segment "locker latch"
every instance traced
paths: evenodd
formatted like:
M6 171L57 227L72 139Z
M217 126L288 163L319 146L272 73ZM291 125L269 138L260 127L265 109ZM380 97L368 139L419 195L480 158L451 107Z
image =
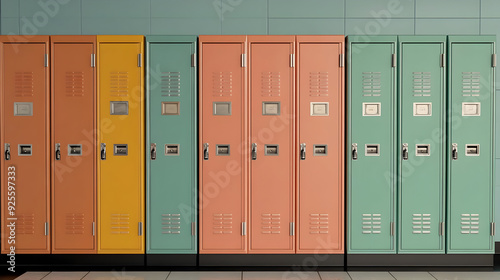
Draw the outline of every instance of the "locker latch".
M209 145L208 143L204 143L203 147L204 151L203 153L204 155L204 160L208 160L209 158Z
M408 160L408 145L407 143L403 143L402 152L403 161L404 160Z
M5 144L5 160L10 160L11 156L10 149L10 144L6 143Z
M105 143L101 143L101 160L106 160L106 145Z
M151 160L156 160L156 143L151 143L150 151L151 153Z
M457 160L458 158L458 145L455 143L453 143L452 146L452 158L453 160Z
M352 158L353 160L357 160L358 156L357 149L357 143L353 143L352 146Z
M61 143L56 143L55 146L55 160L59 160L61 159L60 144Z
M252 160L256 160L257 158L257 143L252 143L251 154Z
M306 143L301 143L300 146L300 158L301 160L305 160L306 158Z

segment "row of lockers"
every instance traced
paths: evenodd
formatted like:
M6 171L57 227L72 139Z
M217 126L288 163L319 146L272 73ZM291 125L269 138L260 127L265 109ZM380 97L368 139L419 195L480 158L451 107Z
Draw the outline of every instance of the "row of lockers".
M143 36L3 36L1 40L2 148L2 254L15 245L17 253L66 253L253 254L342 254L344 250L344 188L347 192L347 253L493 253L493 202L494 37L399 36L349 37L346 56L343 36L199 36L147 36L145 53ZM6 226L15 221L15 238ZM349 90L343 89L346 72Z

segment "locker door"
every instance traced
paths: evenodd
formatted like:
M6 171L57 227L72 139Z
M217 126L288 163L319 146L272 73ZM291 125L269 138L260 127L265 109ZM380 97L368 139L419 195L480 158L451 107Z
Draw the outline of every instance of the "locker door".
M396 69L393 56L396 52L396 37L389 36L385 37L372 37L367 41L362 38L351 38L349 57L349 119L348 123L349 135L347 150L349 174L348 190L349 216L349 253L395 253L394 237L395 176L395 110L394 106Z
M297 253L343 253L344 236L344 194L343 190L344 164L344 67L339 63L344 53L344 36L297 36L298 52L297 66L298 70L298 143L296 143L299 167L297 196L298 208L298 238ZM305 157L300 157L302 143L305 153Z
M295 69L294 65L295 41L295 36L248 36L249 41L250 91L250 121L251 147L250 182L250 252L255 253L289 253L294 251L294 210L294 167L294 101Z
M493 214L493 173L494 137L493 132L494 102L494 69L492 65L492 56L495 50L495 38L491 36L473 37L449 36L449 65L450 69L449 84L449 109L451 116L448 147L449 151L448 161L449 165L448 190L448 226L447 253L494 253L494 246L491 227L494 221Z
M95 253L96 248L95 229L95 168L96 156L94 127L96 110L95 97L95 75L93 57L95 50L95 36L53 36L51 40L52 66L52 144L52 204L53 232L52 253Z
M422 37L408 37L400 36L400 98L400 136L399 147L402 152L399 157L399 194L398 253L444 253L444 208L445 152L444 148L445 122L445 69L442 57L445 53L445 44L446 40L444 36Z
M1 181L2 193L2 253L10 253L10 246L15 247L15 254L41 254L50 252L49 221L49 184L48 155L49 133L48 129L49 87L49 71L48 64L49 36L35 36L28 40L23 36L1 36L1 71L2 119L1 123L2 143L2 177ZM15 225L9 229L7 225ZM15 234L11 234L11 230L15 230ZM15 239L15 243L8 242Z
M246 253L246 218L247 162L247 127L246 56L246 36L200 36L200 113L200 184L200 253Z
M98 36L99 115L100 153L99 202L99 230L98 253L144 253L143 223L144 208L144 184L143 180L144 158L143 96L143 70L142 66L143 36Z
M196 51L196 37L179 37L147 36L148 52L147 64L148 68L148 135L149 139L148 172L148 218L147 222L148 228L147 249L148 253L196 253L196 242L195 229L196 217L195 197L197 169L196 143L196 73L192 58Z

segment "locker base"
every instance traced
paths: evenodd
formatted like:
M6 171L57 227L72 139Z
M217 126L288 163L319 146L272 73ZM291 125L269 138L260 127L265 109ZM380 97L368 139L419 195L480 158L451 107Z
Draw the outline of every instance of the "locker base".
M314 270L319 267L344 267L344 254L292 254L244 254L240 255L234 254L199 254L199 266L220 266L218 267L227 266L258 266L262 267L275 266L297 266L307 269Z
M64 268L73 267L94 269L97 267L115 268L144 266L144 254L109 254L103 255L95 254L57 254L45 255L23 254L18 254L15 256L16 266L19 267L40 268L56 270L58 268ZM3 253L0 257L0 261L2 265L7 264L8 256Z
M495 245L495 254L500 254L500 242L496 242Z
M146 266L160 266L164 267L175 266L197 266L197 254L146 254Z
M490 268L494 266L494 254L390 254L349 254L346 256L347 260L347 269L365 267L363 268L384 267L388 268L397 267L438 267L442 269L444 267L468 267L481 268L479 267Z

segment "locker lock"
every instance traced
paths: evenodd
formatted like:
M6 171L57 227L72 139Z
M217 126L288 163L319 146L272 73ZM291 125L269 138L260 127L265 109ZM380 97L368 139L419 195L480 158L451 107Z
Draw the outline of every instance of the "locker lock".
M453 160L457 160L458 158L458 145L455 143L453 143L452 146L452 158Z
M101 160L106 160L106 145L105 143L101 143Z
M59 160L61 159L60 144L61 143L56 143L55 146L55 160Z
M305 160L306 158L306 143L301 143L300 146L300 158L301 160Z
M208 143L204 143L203 146L203 154L204 160L208 160L209 158L209 145Z
M407 143L403 143L402 152L403 161L404 160L408 160L408 145Z
M5 144L5 160L10 160L11 156L10 149L10 144L6 143Z
M352 158L353 160L357 160L358 156L357 149L357 143L353 143L352 146Z
M151 160L156 160L156 143L151 143L150 151L151 155Z
M256 160L257 158L257 143L252 143L251 154L252 160Z

